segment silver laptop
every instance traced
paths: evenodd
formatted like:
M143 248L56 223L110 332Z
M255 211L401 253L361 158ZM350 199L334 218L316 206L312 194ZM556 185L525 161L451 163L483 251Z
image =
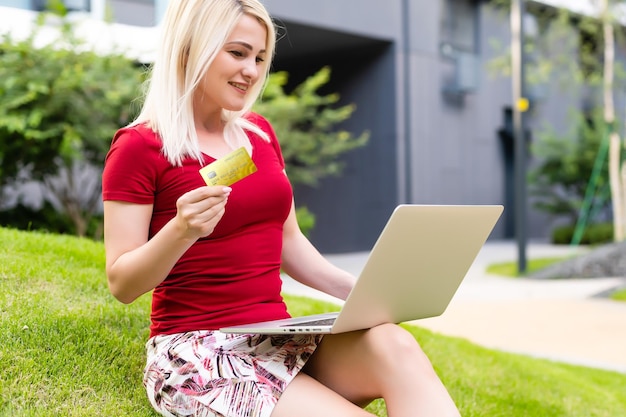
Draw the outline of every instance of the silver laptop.
M446 309L478 253L487 239L503 210L502 205L399 205L393 212L370 253L354 287L339 312L286 319L222 328L221 332L232 333L274 334L293 333L338 333L370 328L383 323L398 323L441 315Z

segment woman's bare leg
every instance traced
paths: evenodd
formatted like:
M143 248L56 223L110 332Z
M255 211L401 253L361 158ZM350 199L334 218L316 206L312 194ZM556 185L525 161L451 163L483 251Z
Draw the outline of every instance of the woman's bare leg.
M270 417L317 417L321 416L328 417L372 417L374 416L357 406L303 372L300 372L288 386L281 396Z
M364 405L377 398L384 398L387 408L389 417L418 417L423 416L454 417L461 416L449 394L432 367L430 362L413 336L401 327L393 324L385 324L366 331L354 332L325 336L313 355L309 360L303 371L351 402Z

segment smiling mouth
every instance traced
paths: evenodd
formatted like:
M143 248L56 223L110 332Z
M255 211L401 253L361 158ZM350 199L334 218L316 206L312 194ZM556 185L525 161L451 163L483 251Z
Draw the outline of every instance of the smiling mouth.
M249 86L248 84L242 84L234 82L230 82L229 84L242 91L242 92L246 92L248 90Z

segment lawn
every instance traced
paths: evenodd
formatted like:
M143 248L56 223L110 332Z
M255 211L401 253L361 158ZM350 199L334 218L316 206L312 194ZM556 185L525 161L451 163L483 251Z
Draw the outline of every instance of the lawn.
M617 301L626 301L626 289L620 289L622 290L615 291L615 292L611 294L611 298Z
M503 262L499 263L495 263L487 266L486 272L492 274L513 277L521 276L520 275L517 262ZM525 274L527 275L540 270L555 263L568 259L567 257L551 257L547 258L543 258L531 259L527 261Z
M104 272L104 251L101 243L72 237L11 230L0 228L0 382L0 416L20 417L25 416L155 416L146 399L141 383L145 341L148 333L149 296L144 296L128 307L116 301L108 293ZM417 327L407 327L422 345L465 416L550 417L626 416L626 375L617 373L569 365L486 349L457 338L444 337ZM288 296L287 301L293 314L313 313L337 309L333 305L304 298ZM380 416L385 416L383 402L376 402L368 408Z

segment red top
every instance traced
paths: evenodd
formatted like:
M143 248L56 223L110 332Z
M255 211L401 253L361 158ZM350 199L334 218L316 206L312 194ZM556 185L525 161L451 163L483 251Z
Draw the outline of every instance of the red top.
M251 132L247 132L253 147L252 158L258 171L233 184L224 215L211 235L194 243L180 259L163 282L153 290L150 336L200 330L208 330L255 321L285 318L289 316L282 298L280 273L283 225L291 208L292 188L283 172L284 162L276 136L268 121L255 113L247 117L264 130L271 139L269 143ZM205 184L198 171L201 167L197 160L186 158L181 167L172 166L162 154L160 137L144 125L121 129L115 134L110 150L106 158L103 176L103 199L153 205L149 238L155 235L176 213L176 201L182 194ZM215 160L205 154L205 165Z

